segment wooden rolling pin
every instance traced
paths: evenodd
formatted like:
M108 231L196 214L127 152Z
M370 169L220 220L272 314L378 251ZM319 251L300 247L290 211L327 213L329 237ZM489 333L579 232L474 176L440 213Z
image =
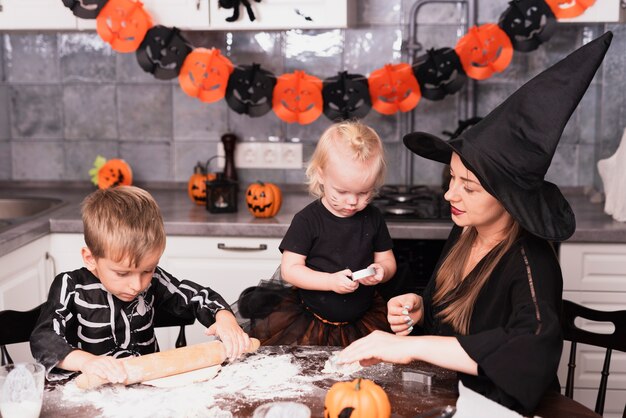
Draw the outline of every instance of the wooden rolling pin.
M127 385L169 376L220 364L225 361L226 355L223 343L217 340L209 342L192 345L136 357L129 357L121 360L127 373L127 379L122 383ZM91 389L110 382L96 375L82 373L75 380L77 387L83 389ZM261 343L255 338L250 338L250 344L246 352L251 353L256 351Z

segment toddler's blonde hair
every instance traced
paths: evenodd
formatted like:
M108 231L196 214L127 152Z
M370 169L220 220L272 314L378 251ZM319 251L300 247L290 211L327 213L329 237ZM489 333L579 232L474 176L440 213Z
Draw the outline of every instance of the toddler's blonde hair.
M145 256L156 250L164 251L166 238L162 216L157 203L147 191L133 186L118 186L110 188L97 190L86 197L83 201L81 207L85 243L95 258L108 258L116 262L127 261L135 268Z
M370 127L358 121L343 121L332 125L322 134L306 170L307 181L309 192L320 199L324 195L323 186L319 180L320 171L326 167L331 152L336 151L338 147L345 146L352 151L354 160L362 161L371 161L371 175L375 176L374 193L385 183L386 165L382 142L377 133Z

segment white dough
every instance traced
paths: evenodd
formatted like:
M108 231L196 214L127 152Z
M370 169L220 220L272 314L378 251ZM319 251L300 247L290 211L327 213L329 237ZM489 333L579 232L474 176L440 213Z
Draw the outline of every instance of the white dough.
M188 372L152 380L142 382L143 384L162 388L170 388L188 385L212 379L216 376L221 368L221 364L212 366Z
M362 370L363 368L358 361L350 363L340 364L337 363L337 353L334 353L325 363L324 367L322 370L323 373L329 373L336 374L349 375L355 372Z

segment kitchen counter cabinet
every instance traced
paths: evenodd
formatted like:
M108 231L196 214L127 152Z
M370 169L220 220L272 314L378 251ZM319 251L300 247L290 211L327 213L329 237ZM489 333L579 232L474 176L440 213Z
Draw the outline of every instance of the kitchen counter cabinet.
M619 310L626 310L626 244L578 243L565 242L560 245L560 258L564 282L563 298L593 309L610 311ZM575 370L574 391L574 399L590 408L594 409L604 358L604 349L578 344L577 349L577 366ZM623 372L626 368L626 353L614 351L612 356L604 416L618 418L622 416L626 394L626 376ZM559 379L563 385L566 380L570 343L565 342L559 370ZM596 332L612 333L612 326L591 321L583 321L577 326Z
M1 0L0 3L1 8L0 13L0 28L3 30L26 29L40 29L44 30L55 29L59 30L76 29L78 20L68 8L66 8L61 0Z

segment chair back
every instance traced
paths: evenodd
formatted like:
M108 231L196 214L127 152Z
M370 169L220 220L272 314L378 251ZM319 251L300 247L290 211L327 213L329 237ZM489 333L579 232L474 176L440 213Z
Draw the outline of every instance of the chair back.
M155 310L154 324L154 328L165 327L179 326L179 331L177 339L175 343L176 348L182 347L187 345L186 338L185 330L185 326L194 324L195 320L195 317L184 317L176 316L166 311L159 309Z
M571 346L569 359L565 395L573 399L574 377L574 372L576 365L576 353L577 343L586 344L606 348L605 357L601 374L600 384L596 401L595 412L601 415L603 414L611 357L612 350L626 351L626 310L614 311L601 311L585 307L568 300L563 300L561 322L564 340L571 341ZM614 326L614 332L610 334L605 334L584 330L576 326L574 322L577 317L598 322L611 322Z
M6 348L6 345L25 342L29 341L30 337L39 317L43 304L42 304L31 310L27 311L4 310L0 312L0 345L1 365L11 364L13 361Z

